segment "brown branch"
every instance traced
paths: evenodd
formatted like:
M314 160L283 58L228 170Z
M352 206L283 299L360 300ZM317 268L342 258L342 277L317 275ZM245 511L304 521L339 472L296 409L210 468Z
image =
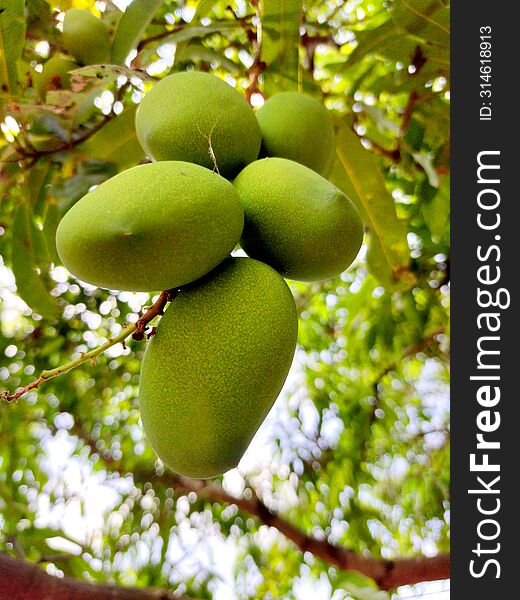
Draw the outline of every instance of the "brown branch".
M419 97L418 93L415 90L410 93L405 109L403 113L403 117L401 127L401 135L404 135L410 123L412 117L415 104Z
M245 91L245 96L248 103L251 103L251 98L253 94L261 94L265 99L265 96L259 88L259 77L265 69L267 65L261 58L262 49L261 42L261 29L260 27L254 32L251 30L247 32L248 40L252 47L253 53L253 62L246 72L246 75L249 81L249 84Z
M173 474L165 474L161 476L143 477L148 481L158 480L184 493L195 492L198 496L214 502L233 504L240 510L257 518L265 524L276 529L295 544L303 552L310 552L319 559L342 570L352 570L357 571L373 579L382 590L389 590L404 585L411 585L422 582L450 578L450 560L449 555L444 554L433 557L400 558L395 560L388 560L362 556L344 547L333 544L325 540L318 540L308 535L268 508L254 493L252 499L236 498L230 495L217 482L209 483L189 479Z
M133 588L107 584L89 583L69 577L55 577L48 574L36 565L12 557L0 552L0 598L8 600L147 600L174 600L180 597L166 590L147 588Z

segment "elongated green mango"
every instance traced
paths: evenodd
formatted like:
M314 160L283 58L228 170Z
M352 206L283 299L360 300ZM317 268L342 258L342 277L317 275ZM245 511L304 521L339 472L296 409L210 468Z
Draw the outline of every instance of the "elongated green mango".
M87 10L75 8L67 10L64 17L62 38L65 49L82 65L109 63L110 60L111 48L111 42L108 29L100 20Z
M268 158L249 164L235 180L234 184L239 193L245 214L245 225L240 245L250 257L266 262L288 279L304 281L317 281L329 279L343 272L354 260L360 248L363 237L363 225L358 212L347 196L328 181L312 170L298 163L280 158Z
M324 176L328 175L332 166L335 153L335 135L332 118L328 110L319 102L309 95L295 92L283 92L274 95L260 108L256 114L262 134L262 149L266 156L286 158L300 163L314 170Z
M237 465L282 388L294 356L297 334L297 314L294 299L284 279L266 264L247 258L229 258L206 277L182 289L166 311L159 324L156 335L148 342L141 369L139 403L144 430L153 448L164 463L174 471L189 477L208 478L221 474Z
M56 239L58 253L64 265L75 276L93 285L110 289L134 291L156 291L178 287L202 277L227 257L239 240L243 225L243 213L238 196L232 184L217 174L197 165L181 162L161 162L134 167L117 175L90 192L72 207L59 224Z

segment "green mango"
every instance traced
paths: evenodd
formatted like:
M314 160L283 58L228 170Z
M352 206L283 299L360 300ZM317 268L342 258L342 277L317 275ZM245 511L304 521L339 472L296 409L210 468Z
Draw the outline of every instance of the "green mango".
M65 215L57 229L56 240L58 253L65 267L78 278L96 286L112 289L134 291L152 291L176 288L205 275L227 257L239 240L243 225L243 213L237 193L230 182L205 168L186 162L160 162L133 167L111 178L79 200Z
M250 164L235 179L234 184L239 194L245 214L245 224L240 245L248 255L269 264L287 278L302 281L317 281L329 279L341 273L352 263L359 251L363 237L363 225L357 210L348 197L328 181L312 170L298 163L282 158L266 158Z
M217 171L226 178L233 177L244 167L258 157L261 141L260 130L253 111L241 94L225 82L211 74L199 72L182 72L168 76L153 86L141 101L136 116L136 129L138 138L145 152L154 160L181 160L198 164Z
M279 157L289 159L304 165L324 176L328 175L332 167L335 154L335 134L332 118L328 110L320 103L309 95L293 92L282 92L273 96L257 111L256 115L262 134L262 155L270 157Z
M170 469L185 476L197 478L212 478L236 467L281 390L291 365L297 341L297 311L291 292L282 277L267 265L248 258L229 258L207 276L181 289L159 322L156 335L149 340L143 359L140 378L139 403L144 431L155 452Z
M67 89L70 84L70 77L69 72L78 68L78 64L71 59L61 55L55 55L45 62L42 72L35 75L35 86L41 98L45 98L47 91Z
M75 8L72 8L66 11L63 23L62 42L64 47L81 65L100 64L109 63L111 54L111 42L108 29L100 20L87 10Z

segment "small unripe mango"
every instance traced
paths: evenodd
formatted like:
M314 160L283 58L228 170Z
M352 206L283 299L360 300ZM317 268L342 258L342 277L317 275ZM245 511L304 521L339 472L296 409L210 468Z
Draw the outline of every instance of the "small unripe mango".
M55 90L68 89L70 82L70 77L69 72L78 68L78 64L71 59L67 57L59 55L54 55L44 64L42 72L35 76L35 86L39 93L40 97L44 98L47 91Z
M166 161L138 166L123 172L103 183L80 200L67 212L58 227L56 239L58 253L65 267L75 276L93 285L110 289L134 291L151 291L164 290L181 286L205 275L227 257L239 240L243 225L243 213L237 193L230 182L206 169L190 163Z
M148 343L142 363L139 394L139 404L144 431L155 452L170 469L185 476L197 478L215 477L236 466L277 397L287 376L295 351L297 335L297 314L294 299L284 279L267 265L248 258L229 258L207 276L181 289L159 322L157 332Z
M97 64L101 64L110 62L111 49L111 41L107 27L89 11L75 8L68 9L64 15L62 38L64 48L82 65Z
M262 148L264 155L271 157L279 157L293 160L310 168L324 176L328 175L332 166L335 152L335 135L332 119L327 109L315 99L308 95L295 92L282 92L273 96L257 111L256 115L262 134Z
M136 116L136 129L138 138L145 152L154 160L178 160L192 162L218 171L224 177L233 177L244 167L258 157L261 140L260 130L253 111L241 94L222 80L208 73L196 72L183 72L168 76L153 86L141 101Z
M329 279L343 272L354 260L361 246L363 235L363 225L358 212L347 196L325 179L312 170L298 163L280 158L268 158L253 162L241 172L233 183L239 193L245 215L245 225L240 245L250 257L264 261L289 279L304 281L317 281Z

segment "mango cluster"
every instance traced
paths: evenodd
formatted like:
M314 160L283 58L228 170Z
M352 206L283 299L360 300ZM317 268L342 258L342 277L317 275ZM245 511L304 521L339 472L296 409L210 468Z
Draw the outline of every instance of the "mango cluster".
M360 249L364 229L357 211L345 195L325 179L335 157L334 130L328 111L312 97L296 93L281 93L268 100L256 114L238 91L211 74L185 71L164 78L145 95L136 113L136 134L152 162L129 169L108 180L79 200L62 219L57 231L57 248L64 265L78 278L103 288L134 291L177 290L176 294L147 345L142 364L139 398L142 421L148 439L161 460L177 473L196 478L211 478L236 466L282 388L294 355L297 338L297 313L293 296L284 279L319 281L338 275L350 265ZM248 258L229 256L239 242Z

